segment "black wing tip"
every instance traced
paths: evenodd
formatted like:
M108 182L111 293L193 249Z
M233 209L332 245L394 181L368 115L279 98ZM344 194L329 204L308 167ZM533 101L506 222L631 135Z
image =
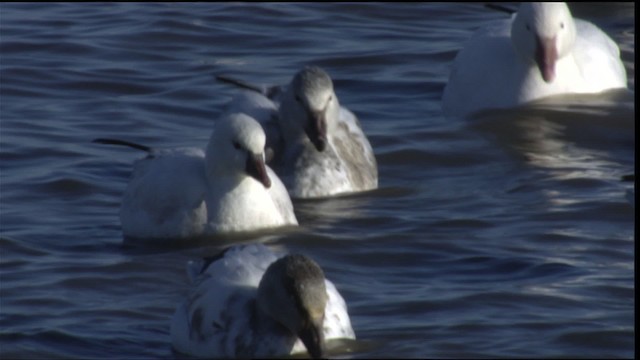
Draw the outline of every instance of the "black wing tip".
M211 256L203 257L202 260L203 261L202 266L199 272L199 274L200 274L204 273L209 266L213 263L223 258L229 250L233 248L233 246L230 246Z
M248 83L247 82L224 75L215 75L216 80L239 87L245 89L257 92L266 96L265 91L262 87Z
M147 152L151 152L152 150L150 147L122 140L117 139L103 138L97 138L92 140L92 143L97 143L101 144L114 145L125 146L140 150Z

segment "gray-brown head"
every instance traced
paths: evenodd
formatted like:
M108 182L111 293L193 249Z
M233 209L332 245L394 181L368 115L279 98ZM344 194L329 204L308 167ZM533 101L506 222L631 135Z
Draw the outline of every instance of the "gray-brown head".
M287 131L294 136L304 133L318 151L325 151L328 133L339 113L340 106L335 94L331 77L321 68L314 66L309 66L296 73L285 95L280 111L283 124Z
M267 269L261 280L258 289L257 302L259 309L284 326L301 339L310 355L315 358L323 357L324 352L324 337L323 332L324 314L328 296L326 290L324 273L318 264L311 259L303 255L287 255L272 263Z

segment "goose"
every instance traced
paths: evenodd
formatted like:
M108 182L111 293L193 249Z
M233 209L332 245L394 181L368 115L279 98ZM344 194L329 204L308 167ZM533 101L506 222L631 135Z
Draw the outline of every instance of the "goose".
M297 254L277 255L261 243L230 247L218 256L205 260L188 262L187 273L193 284L184 301L177 306L171 321L170 331L173 348L179 352L200 357L229 358L258 358L284 356L306 351L314 358L322 357L325 353L327 340L340 338L355 339L345 301L332 282L326 279L320 266L308 256Z
M442 104L444 114L448 117L467 117L479 111L495 108L511 108L542 98L555 95L573 93L597 93L612 89L627 87L627 77L617 44L606 34L595 25L587 21L573 18L566 3L526 3L521 4L517 12L509 19L496 21L476 31L465 44L454 60L449 79L443 93Z
M341 105L334 90L333 81L326 71L316 66L307 66L297 72L289 84L269 87L253 85L227 76L218 76L219 80L239 86L250 91L242 93L232 100L230 107L244 111L264 110L268 115L262 115L262 123L266 130L268 147L273 150L274 157L271 164L284 182L292 198L320 198L372 190L378 188L378 173L375 155L358 119L351 111ZM265 101L272 101L272 106L266 105Z
M257 121L243 113L227 113L218 121L206 149L192 147L165 149L154 149L141 145L113 139L95 139L94 142L106 144L127 145L147 152L147 157L136 162L130 181L125 191L120 210L120 220L125 238L138 239L182 239L214 234L249 231L298 224L290 197L278 176L266 165L264 155L265 133Z

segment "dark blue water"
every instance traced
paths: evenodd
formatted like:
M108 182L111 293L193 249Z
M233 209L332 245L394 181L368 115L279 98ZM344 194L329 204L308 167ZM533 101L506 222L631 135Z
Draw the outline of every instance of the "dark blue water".
M443 118L439 101L455 54L474 29L505 14L485 9L479 4L394 3L318 4L244 4L176 3L36 4L2 3L0 15L0 358L173 358L169 334L169 319L188 288L184 264L194 257L213 254L232 242L262 241L275 248L305 253L318 261L346 299L358 341L331 353L340 357L560 357L634 357L634 235L635 185L620 178L635 171L635 104L632 92L557 98L534 108L490 113L474 121ZM138 152L90 143L96 137L115 137L156 147L205 146L218 114L236 90L215 81L214 74L227 74L260 83L285 83L303 64L318 64L332 75L340 101L358 115L377 155L381 188L370 193L319 201L301 201L294 203L302 231L227 238L176 248L123 245L118 213L120 201ZM574 15L598 24L620 44L632 91L635 86L635 4L572 4Z

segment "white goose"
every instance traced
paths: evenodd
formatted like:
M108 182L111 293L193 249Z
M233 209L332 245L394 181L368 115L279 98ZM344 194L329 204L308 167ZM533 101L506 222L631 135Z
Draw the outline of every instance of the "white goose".
M573 18L566 3L522 3L518 11L511 19L498 21L476 31L466 43L454 61L450 77L443 94L442 105L446 116L466 116L484 109L513 107L547 96L570 93L596 93L615 88L627 88L626 70L620 59L619 49L615 42L596 26L589 22Z
M265 246L260 243L230 248L217 257L204 262L189 262L188 273L193 285L185 301L177 307L172 320L170 330L173 347L179 352L201 357L230 358L258 358L282 356L307 351L314 358L323 357L326 340L341 338L355 339L345 302L331 282L325 278L322 269L311 259L303 255L289 255L279 258Z
M277 176L264 162L265 134L259 123L245 114L227 113L218 121L205 152L199 148L182 148L157 150L117 140L97 139L93 142L128 145L147 151L150 155L136 162L132 176L124 195L120 211L121 224L125 238L142 239L178 239L213 234L255 230L297 224L291 200L284 186Z
M219 79L254 91L246 92L233 100L230 107L248 112L258 109L266 110L270 115L260 116L268 120L262 123L266 130L268 147L274 150L273 167L282 179L293 198L318 198L370 190L378 188L378 177L377 164L372 148L356 116L345 107L341 107L334 91L332 80L326 72L318 67L310 66L303 69L296 74L289 85L268 87L252 85L220 75ZM272 100L273 107L264 105L267 100Z

